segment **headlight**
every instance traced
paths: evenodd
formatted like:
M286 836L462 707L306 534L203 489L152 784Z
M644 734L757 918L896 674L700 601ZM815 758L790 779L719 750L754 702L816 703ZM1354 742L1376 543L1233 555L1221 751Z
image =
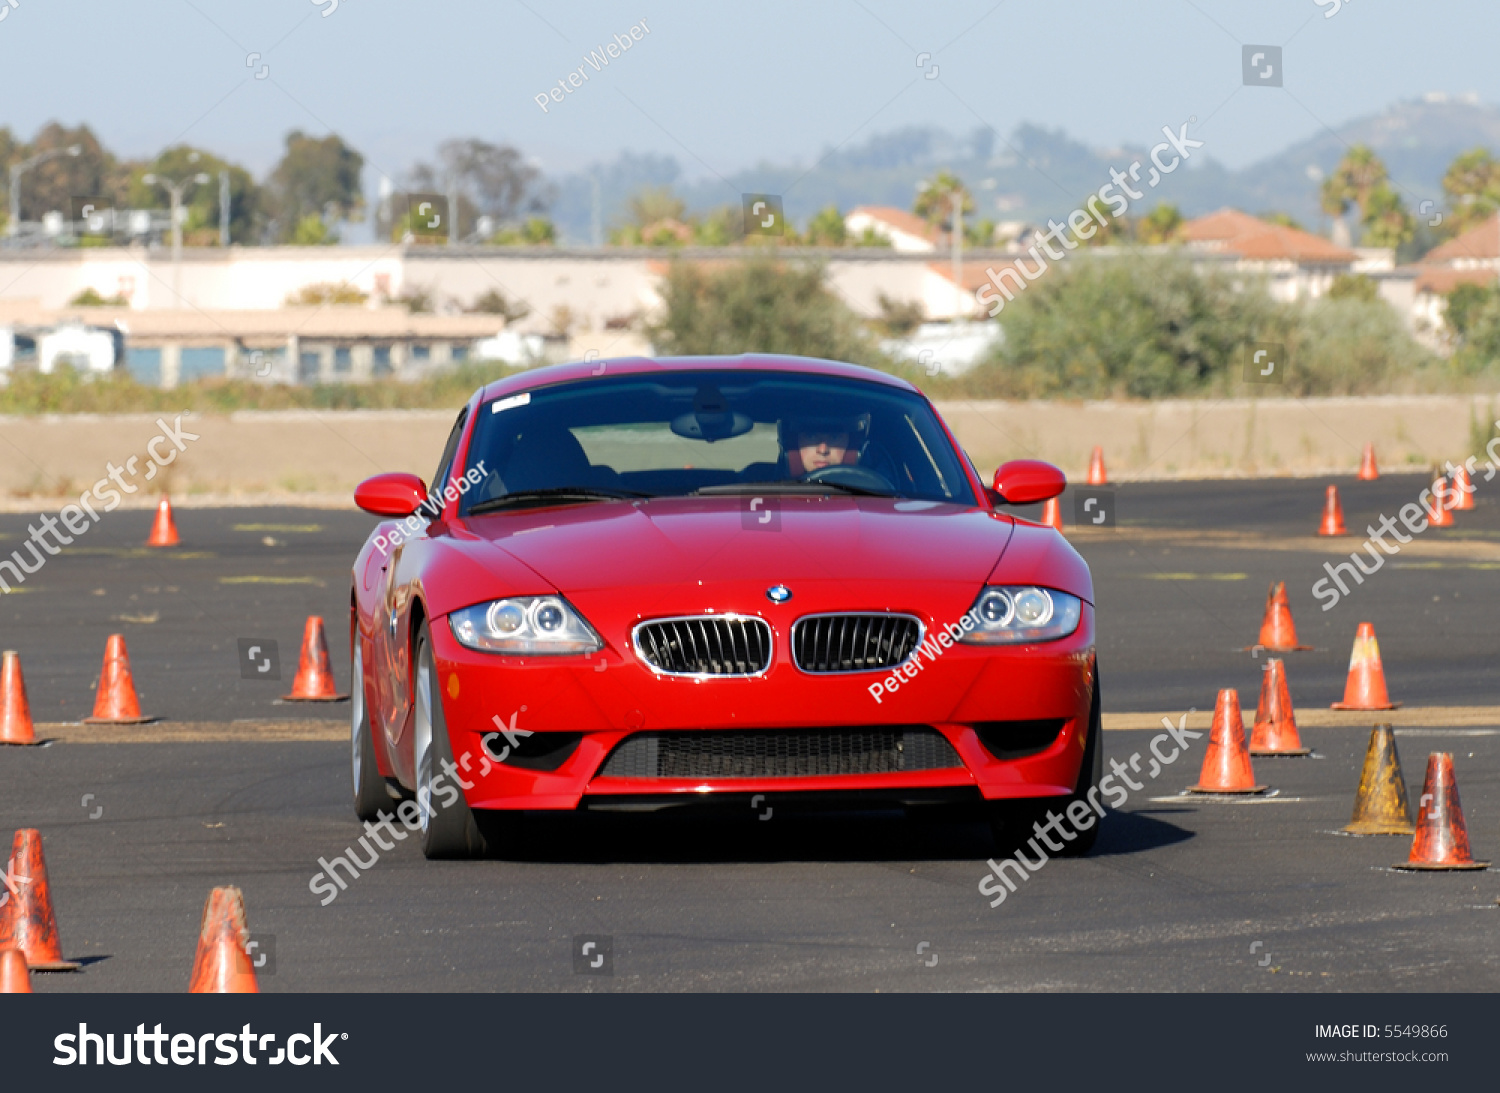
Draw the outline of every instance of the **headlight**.
M535 596L504 599L453 611L448 618L455 638L465 647L482 651L519 655L564 654L587 654L602 648L603 642L588 623L560 596Z
M983 590L968 614L973 621L959 641L971 644L1008 644L1050 641L1068 636L1076 630L1081 618L1081 599L1070 594L1034 586L1000 587L990 586Z

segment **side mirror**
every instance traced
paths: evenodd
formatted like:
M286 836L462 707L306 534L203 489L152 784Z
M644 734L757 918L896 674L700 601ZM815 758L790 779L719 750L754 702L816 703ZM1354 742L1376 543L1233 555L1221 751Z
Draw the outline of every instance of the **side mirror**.
M1036 460L1012 460L1000 466L994 474L993 488L1005 504L1016 505L1031 504L1044 501L1060 495L1066 487L1067 481L1063 472L1052 464Z
M406 517L412 515L426 499L426 488L424 482L417 476L405 473L387 473L374 476L360 483L355 491L355 501L359 508L372 514L391 517Z

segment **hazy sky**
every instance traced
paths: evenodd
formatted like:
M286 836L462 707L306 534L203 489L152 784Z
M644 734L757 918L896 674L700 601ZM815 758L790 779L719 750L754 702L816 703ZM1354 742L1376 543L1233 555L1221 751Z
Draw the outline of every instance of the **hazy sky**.
M380 171L397 176L445 137L471 135L518 145L555 173L629 150L672 153L696 177L768 161L812 163L823 150L905 125L932 122L962 133L984 123L1007 136L1020 121L1061 128L1093 145L1142 144L1195 114L1212 157L1238 168L1319 130L1435 89L1500 103L1500 4L1446 0L1118 0L951 0L739 0L578 0L133 0L23 0L9 10L0 4L0 122L28 137L45 121L87 122L116 153L145 157L174 142L192 141L262 172L276 160L286 131L337 132L367 157L369 189ZM644 19L651 33L544 114L533 99L583 64L583 55ZM1285 46L1284 88L1242 86L1242 44Z

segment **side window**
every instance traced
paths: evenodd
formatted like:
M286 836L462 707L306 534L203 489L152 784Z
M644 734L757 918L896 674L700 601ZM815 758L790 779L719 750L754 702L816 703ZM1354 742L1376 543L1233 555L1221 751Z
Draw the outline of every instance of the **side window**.
M436 471L429 485L429 497L440 496L451 470L456 451L462 435L469 408L465 406L460 412L446 442ZM427 510L430 517L436 518L442 506L440 501L437 505L427 504Z

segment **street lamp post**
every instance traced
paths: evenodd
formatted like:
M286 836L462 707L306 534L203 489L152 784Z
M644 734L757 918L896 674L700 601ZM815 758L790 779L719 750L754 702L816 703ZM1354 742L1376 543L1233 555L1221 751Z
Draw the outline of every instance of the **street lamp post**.
M9 220L7 226L7 236L14 236L18 233L20 220L20 194L19 185L21 176L33 167L61 156L77 157L82 151L81 145L75 145L65 148L55 149L41 153L12 166L9 173L10 182L9 193Z
M142 181L149 185L161 185L169 193L172 237L173 289L175 301L179 307L181 303L180 284L180 266L182 243L180 212L183 196L189 186L195 184L207 184L211 177L203 171L195 175L185 179L175 180L151 173L142 176Z

